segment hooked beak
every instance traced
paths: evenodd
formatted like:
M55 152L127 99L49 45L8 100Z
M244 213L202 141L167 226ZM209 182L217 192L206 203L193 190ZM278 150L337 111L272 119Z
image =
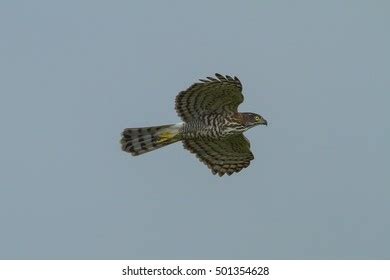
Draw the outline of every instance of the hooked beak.
M263 121L264 122L260 123L266 126L268 125L268 124L267 120L263 119Z

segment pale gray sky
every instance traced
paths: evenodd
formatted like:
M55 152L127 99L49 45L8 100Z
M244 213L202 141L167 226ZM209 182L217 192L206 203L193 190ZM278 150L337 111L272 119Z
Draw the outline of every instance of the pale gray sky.
M0 125L1 129L0 164L0 258L25 259L371 259L390 258L390 147L390 54L390 5L388 1L39 1L2 1L0 5ZM122 152L118 142L123 128L180 122L173 108L175 95L195 82L216 72L239 76L244 86L245 101L239 110L259 113L269 121L269 127L257 127L247 132L256 158L249 168L234 176L218 178L179 144L136 158Z

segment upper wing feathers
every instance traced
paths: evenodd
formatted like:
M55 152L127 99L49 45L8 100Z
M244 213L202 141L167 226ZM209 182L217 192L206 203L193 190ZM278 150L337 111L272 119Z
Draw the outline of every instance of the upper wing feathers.
M237 77L225 76L218 74L215 74L216 78L211 77L207 77L207 79L202 79L188 88L188 89L179 93L176 98L175 108L179 116L186 122L207 114L216 113L228 113L237 112L238 105L243 102L244 98L242 94L242 85Z

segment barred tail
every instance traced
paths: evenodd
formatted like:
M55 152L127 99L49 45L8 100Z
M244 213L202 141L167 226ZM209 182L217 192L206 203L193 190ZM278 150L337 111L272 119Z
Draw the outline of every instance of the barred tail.
M174 124L172 125L167 125L151 127L137 128L127 128L123 131L121 140L122 150L130 153L134 156L140 155L145 153L165 146L176 142L181 140L179 132L182 124Z

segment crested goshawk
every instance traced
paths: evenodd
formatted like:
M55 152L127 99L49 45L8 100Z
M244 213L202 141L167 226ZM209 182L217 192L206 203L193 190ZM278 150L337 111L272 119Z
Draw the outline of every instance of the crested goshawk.
M186 149L193 153L210 168L213 174L223 175L238 172L247 167L254 158L250 148L249 140L244 136L243 132L257 125L267 125L267 121L260 115L253 113L239 113L237 109L244 99L242 92L242 85L237 77L226 76L215 74L216 78L210 77L202 79L177 95L175 109L183 122L176 124L137 128L127 128L123 131L121 140L122 150L130 153L134 156L143 154L176 142L182 141Z

